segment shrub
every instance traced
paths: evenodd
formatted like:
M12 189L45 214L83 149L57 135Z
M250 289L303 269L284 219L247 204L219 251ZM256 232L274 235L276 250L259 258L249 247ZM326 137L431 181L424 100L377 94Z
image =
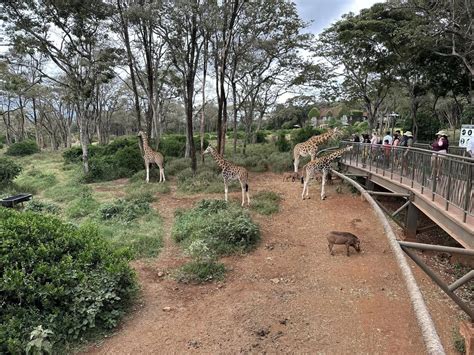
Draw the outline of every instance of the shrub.
M82 153L83 155L82 149L80 146L76 146L65 150L62 155L65 162L66 163L78 163L82 161ZM88 158L90 159L94 157L102 154L104 150L104 146L94 145L89 145L88 148Z
M253 196L251 208L261 214L268 215L279 212L279 204L282 198L277 194L273 192L269 191L261 191Z
M0 143L0 149L3 149L4 147L3 143Z
M265 138L267 134L263 131L257 131L255 134L255 143L266 143L266 138Z
M174 135L168 135L161 137L158 149L165 157L184 157L185 153L186 145L186 136L184 135L172 134ZM200 151L200 136L194 136L194 143L196 151ZM206 149L209 144L208 140L205 136L204 143L204 149Z
M18 188L26 192L27 191L34 193L45 190L57 184L57 180L55 175L42 172L36 169L32 169L23 174L19 177L16 182L18 184Z
M184 283L202 283L217 280L221 280L224 278L226 270L224 265L222 263L214 262L208 262L200 263L192 261L187 263L180 268L175 275L176 281Z
M293 158L291 154L292 153L284 153L274 152L268 156L268 163L272 172L280 173L285 171L292 170L293 168Z
M225 273L225 268L223 264L217 263L217 256L214 250L210 248L206 241L198 239L190 243L186 250L186 254L192 258L192 261L186 264L179 269L176 277L179 282L194 282L201 283L213 280L219 280L223 278Z
M291 147L290 143L288 141L283 133L280 133L276 142L275 143L276 146L279 152L285 152L290 151Z
M67 213L70 218L79 218L88 216L95 212L100 204L91 196L93 195L89 192L84 192L80 197L72 201L67 209Z
M22 169L19 165L12 160L7 158L0 157L0 184L4 185L10 184L20 173Z
M315 128L311 126L307 126L302 128L294 130L293 131L291 135L291 138L293 145L303 142L315 135L318 135L322 133L322 130Z
M59 214L61 210L59 206L55 204L37 200L32 200L26 204L25 211L39 212L44 213L55 214Z
M31 140L25 140L20 142L14 143L10 145L5 153L6 155L15 156L23 156L30 155L36 153L40 151L35 141Z
M240 251L246 251L252 248L256 244L259 239L259 228L251 219L248 213L239 207L229 205L223 201L215 200L203 200L197 204L195 208L177 214L174 226L172 232L173 238L178 242L189 245L196 240L203 240L207 242L207 245L219 255L229 254Z
M131 200L118 199L110 203L104 204L100 207L98 211L99 217L103 220L116 219L122 222L129 222L134 220L146 214L151 211L151 209L148 201L139 200L135 199Z
M52 347L56 351L66 344L80 339L93 331L112 328L116 325L136 291L136 283L134 275L123 252L112 250L99 234L94 226L77 227L64 223L55 217L0 208L0 238L2 246L0 250L0 265L2 269L2 278L0 300L2 307L0 314L0 353L25 353L30 335L41 326L47 334L37 334L37 338L46 336Z

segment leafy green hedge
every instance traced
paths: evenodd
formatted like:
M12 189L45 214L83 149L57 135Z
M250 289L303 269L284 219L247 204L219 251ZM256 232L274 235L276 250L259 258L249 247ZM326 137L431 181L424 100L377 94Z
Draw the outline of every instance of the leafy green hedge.
M115 252L98 234L97 229L91 225L79 228L65 223L54 217L0 208L0 268L2 272L0 291L0 302L2 309L0 313L0 353L24 353L31 332L40 325L51 332L49 341L53 344L53 349L59 349L66 344L81 339L91 331L114 328L137 290L134 272L129 266L125 250Z
M25 140L20 142L14 143L10 145L5 153L6 155L15 156L23 156L30 155L36 153L40 151L35 141L31 140Z
M247 212L241 208L234 205L229 204L222 200L202 200L193 209L178 212L176 218L172 233L173 238L178 242L187 245L197 240L205 240L209 247L219 255L224 255L236 252L249 250L257 243L260 237L259 227L252 220Z
M166 157L185 157L186 141L186 135L170 134L172 135L166 135L161 137L158 150ZM200 151L200 136L194 136L194 143L196 151ZM206 149L209 144L208 140L205 136L204 143L204 149Z
M307 126L302 128L293 130L291 134L291 138L293 145L303 142L307 140L312 137L312 136L321 134L323 132L321 129L310 127L312 126Z
M10 184L20 173L22 169L19 165L12 160L7 158L4 158L0 157L0 184L3 185Z

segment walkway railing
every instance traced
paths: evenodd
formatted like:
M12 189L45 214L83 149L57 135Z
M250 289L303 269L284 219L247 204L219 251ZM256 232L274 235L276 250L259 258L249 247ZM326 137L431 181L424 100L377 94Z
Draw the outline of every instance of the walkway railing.
M398 147L349 142L342 142L343 145L353 145L353 150L343 157L343 162L384 176L385 178L399 182L421 191L422 194L431 194L431 199L440 198L444 201L446 212L453 205L462 211L464 224L468 215L472 216L474 211L473 195L474 159L469 157L465 157L448 154L440 154L427 150L414 147Z
M448 150L450 154L458 156L468 156L467 153L466 148L457 146L450 146ZM431 149L431 145L427 143L414 143L414 147L422 149L429 150Z

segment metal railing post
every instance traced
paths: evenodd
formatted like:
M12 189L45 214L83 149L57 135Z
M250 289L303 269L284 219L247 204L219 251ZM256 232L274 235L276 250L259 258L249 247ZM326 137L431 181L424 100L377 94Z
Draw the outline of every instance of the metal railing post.
M450 159L448 165L448 175L447 190L446 199L445 210L448 211L449 207L450 198L451 186L451 180L452 172L451 174L452 164L452 159Z
M469 213L470 203L472 191L472 178L473 178L472 174L473 166L472 164L468 162L467 164L468 170L468 174L466 183L465 198L464 208L463 215L463 223L466 223L467 219L467 214Z

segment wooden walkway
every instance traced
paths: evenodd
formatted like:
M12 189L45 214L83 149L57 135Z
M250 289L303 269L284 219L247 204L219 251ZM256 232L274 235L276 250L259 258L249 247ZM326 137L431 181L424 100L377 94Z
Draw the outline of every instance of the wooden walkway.
M409 149L402 147L385 150L380 146L374 146L358 143L344 143L354 145L353 150L342 158L342 162L347 168L347 173L367 177L370 181L387 189L392 192L409 194L412 202L416 207L466 248L474 249L474 193L472 181L473 177L474 159L463 157L447 155L441 156L435 155L430 151L414 148Z

